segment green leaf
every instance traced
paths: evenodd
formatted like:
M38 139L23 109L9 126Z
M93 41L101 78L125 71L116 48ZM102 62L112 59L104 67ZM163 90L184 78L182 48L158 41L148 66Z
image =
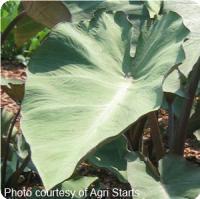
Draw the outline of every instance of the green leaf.
M28 16L29 16L34 20L39 23L42 24L47 27L51 28L57 24L58 23L63 22L70 21L71 17L71 16L68 10L63 4L61 1L22 1L23 6Z
M131 57L133 57L135 56L136 50L138 44L139 36L140 36L142 27L147 24L147 21L149 21L149 15L147 9L145 9L145 3L137 1L138 2L133 1L135 2L130 1L132 2L137 10L135 10L129 14L128 18L132 24L133 28L132 30L131 45L130 53Z
M89 1L86 3L83 1L63 1L64 5L68 8L72 16L72 23L76 23L82 20L91 19L93 16L96 10L100 9L104 9L108 11L122 11L129 15L127 17L132 24L133 26L132 32L130 53L133 58L135 55L136 48L138 39L140 33L140 29L145 20L149 18L148 13L146 9L144 9L144 2L140 1L130 1L126 0L120 1L111 1L107 0L101 1L103 0L99 1Z
M32 154L32 158L37 168L45 186L48 189L70 177L79 161L94 148L108 138L117 135L143 115L148 112L158 109L162 102L162 91L161 84L164 76L171 67L184 59L184 55L180 45L188 32L182 23L181 18L176 14L172 12L164 16L150 29L143 33L140 39L139 46L137 49L134 65L132 65L132 60L129 55L130 49L129 39L131 34L131 26L127 20L125 14L121 12L114 14L105 13L100 10L91 21L86 21L76 25L67 23L57 25L52 33L35 54L30 61L28 79L26 86L26 94L22 105L23 113L22 127L26 139L30 145ZM131 72L133 77L127 77Z
M166 92L170 93L174 93L181 97L186 97L185 89L184 87L183 80L183 76L181 72L177 69L174 69L166 78L163 83L163 91Z
M19 156L19 157L24 158L26 157L29 149L27 144L23 136L21 131L14 126L11 137L10 144L12 148ZM9 129L13 120L15 116L16 115L12 112L5 110L7 109L2 109L1 112L1 131L2 147L0 148L4 149L6 147L4 147L6 143L7 142L5 138L7 138ZM4 151L1 153L4 154Z
M13 112L10 112L5 109L2 109L1 112L1 157L2 159L6 156L5 155L7 148L7 138L9 129L14 117L15 116ZM15 126L13 129L13 131L11 137L11 141L9 144L9 149L10 151L7 162L6 180L7 181L10 176L15 172L16 168L17 160L17 156L15 152L14 152L12 147L13 145L13 141L17 135L17 131L18 131ZM1 168L2 166L2 161L1 162Z
M180 72L181 73L187 78L192 69L194 65L197 61L199 57L200 53L200 22L199 24L200 16L200 4L197 2L193 0L188 0L190 1L173 1L175 2L169 1L165 1L164 4L164 11L167 11L172 10L176 12L182 16L184 24L189 28L191 32L189 36L187 37L189 38L183 45L186 57L186 58L183 63L179 66L178 65L178 69L172 71L168 76L165 81L164 86L164 91L167 92L175 93L180 96L184 96L183 95L184 90L180 91L182 85L181 80L180 82L178 78L174 79L175 76L179 76Z
M105 9L108 11L123 11L128 14L133 15L141 15L143 12L143 7L144 3L140 1L127 1L129 0L117 1L101 0L99 1L87 1L87 3L83 1L63 1L63 4L67 7L70 12L72 16L72 22L79 22L86 19L91 19L93 16L96 10L101 9Z
M1 8L1 32L5 32L4 31L10 23L18 14L18 9L20 1L8 1L4 3Z
M13 174L16 170L16 166L18 161L18 158L15 152L11 151L13 152L11 153L9 159L7 161L6 177L6 183L8 180ZM3 161L1 161L1 168L2 170L3 162Z
M4 154L4 147L6 143L5 142L6 138L7 138L10 127L15 115L13 112L7 111L7 110L3 108L2 110L1 108L1 132L2 146L1 148L3 152L1 153ZM12 132L11 139L12 139L11 142L14 139L18 131L16 128L17 127L14 127Z
M153 198L158 199L162 198L169 199L182 198L186 198L193 199L198 195L200 190L199 186L200 182L200 168L188 162L184 159L182 157L166 155L159 163L160 180L156 180L148 173L148 169L145 165L143 161L141 161L137 154L133 153L128 155L128 169L127 169L129 181L133 189L137 190L138 196L135 196L135 198L142 198L149 199Z
M43 40L44 42L45 37L46 38L50 31L49 29L45 28L45 29L39 32L36 36L31 39L30 46L28 47L28 51L30 54L34 52L32 51L35 51L41 44Z
M128 150L127 149L127 142L124 136L120 136L111 141L107 143L106 143L102 146L99 147L95 152L95 153L90 155L87 160L94 165L98 167L110 170L111 172L117 176L119 180L123 182L127 182L126 170L127 168L127 160L126 162L125 156Z

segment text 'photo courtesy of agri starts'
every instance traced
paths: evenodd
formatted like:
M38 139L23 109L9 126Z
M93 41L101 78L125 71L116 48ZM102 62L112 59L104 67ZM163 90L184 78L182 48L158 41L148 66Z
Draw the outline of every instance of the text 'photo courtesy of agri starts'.
M15 1L9 0L1 5L1 194L0 198L13 199L156 199L200 199L200 0L141 0L57 1L33 1L21 0Z

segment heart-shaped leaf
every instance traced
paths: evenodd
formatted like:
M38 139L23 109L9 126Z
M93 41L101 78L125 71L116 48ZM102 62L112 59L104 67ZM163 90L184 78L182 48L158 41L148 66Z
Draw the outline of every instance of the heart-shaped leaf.
M162 89L161 87L164 76L173 65L180 63L184 59L184 55L181 45L188 32L186 28L183 24L180 16L172 12L162 17L154 26L149 29L144 29L143 33L139 39L139 43L133 65L130 55L130 38L132 25L127 21L127 16L120 11L115 14L102 12L100 9L91 21L87 21L74 25L67 23L57 25L49 37L38 50L30 61L28 79L26 87L26 92L22 107L23 113L22 127L25 137L30 145L32 153L32 158L37 168L46 188L50 188L71 176L76 166L81 159L99 144L108 138L117 135L143 115L148 112L158 109L162 101Z

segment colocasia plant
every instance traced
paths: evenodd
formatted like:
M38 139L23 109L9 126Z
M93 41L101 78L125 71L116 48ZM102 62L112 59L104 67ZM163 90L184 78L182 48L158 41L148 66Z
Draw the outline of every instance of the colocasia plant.
M200 6L197 2L171 1L149 1L55 1L49 2L23 1L18 5L19 15L12 20L3 33L3 46L9 41L8 34L15 34L16 44L21 45L40 31L46 31L39 42L34 49L27 67L27 80L25 84L25 93L21 100L17 99L20 106L22 139L23 146L20 151L26 154L20 159L21 167L8 174L9 167L8 163L17 164L9 158L9 154L17 153L19 158L19 148L11 150L9 146L16 143L14 131L15 116L2 111L4 150L2 169L2 187L18 187L19 178L24 169L34 169L40 177L45 189L51 191L55 189L77 191L93 187L96 191L104 189L101 185L101 178L96 173L85 175L80 172L80 165L86 162L94 168L107 170L122 183L129 184L129 191L134 189L134 195L128 197L151 199L196 198L200 192L200 168L195 164L184 159L183 154L185 141L188 136L194 136L199 146L199 108L200 50ZM168 110L168 127L163 132L158 121L158 111L161 107ZM11 79L3 79L3 85L11 89L16 82ZM77 194L69 196L63 198L98 198L93 196ZM114 190L115 198L128 198L126 194ZM150 135L150 144L145 141L143 133ZM29 34L22 38L22 31L25 26ZM34 30L28 25L33 24ZM11 32L15 26L15 33Z

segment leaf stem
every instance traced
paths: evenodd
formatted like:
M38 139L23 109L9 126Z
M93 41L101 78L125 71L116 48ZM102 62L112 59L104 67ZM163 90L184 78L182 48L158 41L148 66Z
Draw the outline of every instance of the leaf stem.
M164 148L162 138L159 127L158 122L158 120L155 112L150 112L152 113L149 113L148 117L149 123L151 130L152 131L150 131L153 143L155 150L156 159L157 161L161 159L164 155Z
M171 149L173 148L173 144L175 143L173 143L175 136L174 138L175 134L175 122L174 111L173 104L172 102L168 102L169 111L168 115L169 114L168 118L169 116L168 123L168 127L167 132L168 132L169 148Z
M131 128L128 133L128 139L132 149L135 151L139 151L139 146L141 137L142 137L144 127L146 123L147 118L146 114L145 116L141 117L136 123L134 126L134 128Z
M180 155L183 155L184 150L184 146L187 134L187 130L190 114L192 106L199 80L200 80L200 56L198 60L192 70L188 88L187 91L187 98L184 103L182 107L180 119L179 121L177 130L175 135L173 147L171 151L172 153Z

